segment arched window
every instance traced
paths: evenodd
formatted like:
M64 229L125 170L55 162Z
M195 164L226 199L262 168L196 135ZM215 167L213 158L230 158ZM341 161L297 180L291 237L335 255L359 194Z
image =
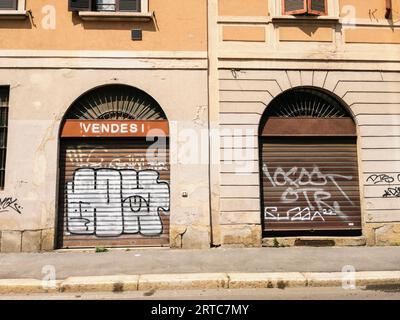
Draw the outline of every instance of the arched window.
M94 89L84 94L73 103L65 115L60 133L59 182L58 246L63 248L74 247L116 246L169 246L169 207L170 193L169 186L170 176L168 134L168 122L160 105L151 97L142 91L132 87L123 85L110 85Z
M157 102L147 94L140 90L126 85L109 85L94 89L86 93L76 100L69 109L64 118L67 119L73 119L92 120L96 119L113 120L167 120L166 116Z
M356 126L351 116L340 100L322 90L307 87L288 90L274 99L267 108L260 125L260 158L261 190L263 214L263 230L267 233L305 233L318 231L318 235L322 233L354 231L358 233L361 229L361 218L358 171Z

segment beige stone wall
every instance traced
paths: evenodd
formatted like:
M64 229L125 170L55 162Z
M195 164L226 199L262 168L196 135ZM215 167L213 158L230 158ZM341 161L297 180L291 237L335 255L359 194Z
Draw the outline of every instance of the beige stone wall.
M385 19L386 2L379 0L368 1L360 0L336 0L328 1L328 15L319 17L296 17L288 15L283 15L281 0L255 1L254 5L240 4L236 1L209 0L218 4L217 19L217 28L220 41L218 49L223 57L232 56L246 58L251 52L252 56L264 57L294 53L298 54L303 53L324 56L328 51L331 58L342 59L354 52L361 59L366 58L372 52L380 52L380 56L389 58L393 52L398 52L400 21L400 0L393 0L392 18ZM262 28L265 33L265 37L258 37L256 41L249 41L250 35L258 33ZM240 28L240 32L232 32L228 35L229 28ZM381 51L381 44L389 45L389 50Z
M252 27L230 26L223 26L223 41L238 41L265 42L265 27L258 27L254 26Z
M400 187L400 116L398 109L400 102L400 73L360 71L324 71L257 69L243 69L234 71L221 69L219 73L220 101L221 155L220 219L222 236L222 243L233 244L260 245L259 238L255 238L250 231L243 235L247 229L260 229L261 221L258 144L258 128L261 117L269 102L280 93L288 89L300 86L312 86L326 89L341 98L349 107L358 126L359 164L363 228L363 233L367 238L368 244L385 245L400 243L397 225L400 221L400 197L384 197L385 191L390 187ZM382 174L393 177L393 181L379 181ZM247 148L236 153L234 151L243 147Z
M60 121L71 103L85 92L97 86L114 83L130 85L141 89L156 99L163 108L174 131L170 136L171 156L177 160L171 160L171 227L171 247L194 248L210 247L210 233L208 179L208 163L197 162L186 164L182 162L180 152L184 146L180 133L187 129L199 136L207 127L207 72L202 66L177 70L168 68L168 61L164 61L164 68L141 69L125 68L121 70L103 68L93 69L72 68L38 69L25 68L0 70L0 85L10 85L9 123L5 189L0 192L0 198L13 197L23 208L20 215L12 210L0 213L1 252L50 250L54 248L54 231L57 212L58 180L58 157ZM64 65L72 64L70 60L64 59ZM189 194L187 198L182 197L183 190ZM207 138L204 156L207 158ZM40 59L33 63L39 64Z
M384 19L386 10L386 1L376 0L367 0L369 1L361 0L339 0L342 16L345 16L347 11L353 8L357 18L363 18L372 20L375 19ZM391 0L394 13L393 17L395 21L396 21L400 13L399 11L400 5L400 0Z
M247 0L245 4L240 0L218 0L218 5L219 15L224 16L267 16L269 13L268 0Z

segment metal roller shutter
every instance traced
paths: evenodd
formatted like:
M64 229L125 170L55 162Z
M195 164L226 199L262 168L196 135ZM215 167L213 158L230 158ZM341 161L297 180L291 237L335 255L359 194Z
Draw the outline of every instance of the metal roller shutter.
M61 144L60 165L59 225L59 246L65 248L76 247L111 246L169 246L169 207L170 191L169 186L170 176L169 153L168 148L158 149L158 152L146 154L151 143L146 142L146 138L107 138L63 139Z
M289 91L277 97L268 107L260 128L260 167L263 226L264 232L296 232L325 231L361 231L361 214L360 205L356 126L346 109L335 99L324 91L311 88L297 88Z
M359 185L357 162L357 151L354 137L334 137L330 139L314 137L263 137L261 145L262 169L262 188L264 212L264 231L324 230L348 230L361 229Z

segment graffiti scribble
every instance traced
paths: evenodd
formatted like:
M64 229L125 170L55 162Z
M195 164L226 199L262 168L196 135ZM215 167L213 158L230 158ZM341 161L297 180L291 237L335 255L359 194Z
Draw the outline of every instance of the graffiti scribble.
M378 184L383 183L381 184L388 183L393 183L395 180L395 178L386 174L373 174L369 176L366 181L368 182L372 182L374 184ZM398 181L400 181L400 173L397 177Z
M263 164L263 172L274 188L283 188L280 199L281 204L294 204L304 198L307 204L307 208L303 209L296 206L288 211L283 218L285 220L296 221L313 220L317 218L325 222L324 215L336 215L344 217L339 202L330 200L332 199L331 189L324 189L330 183L352 207L355 205L346 192L339 184L339 180L344 180L351 181L354 177L335 174L323 174L318 167L314 166L312 170L302 168L294 167L286 171L280 167L270 174L267 164ZM266 220L278 220L279 215L274 214L265 210ZM302 216L306 210L306 219ZM279 210L276 207L275 213ZM291 218L294 212L294 219Z
M23 208L22 206L18 204L18 199L15 199L11 197L7 197L5 198L0 198L0 213L2 213L9 212L11 209L19 214L22 214L22 210Z
M400 196L400 187L396 187L394 188L390 188L386 189L383 195L383 198L399 198Z
M336 216L337 214L331 210L323 209L319 211L313 211L308 207L304 208L298 207L293 208L286 211L285 215L281 216L278 211L278 207L265 207L264 218L265 220L284 221L313 221L317 219L322 220L320 221L325 221L324 216Z
M144 236L152 236L162 234L163 227L159 211L169 212L170 200L169 183L159 180L159 172L152 170L146 170L138 171L129 169L125 170L82 168L75 171L73 181L67 183L67 228L70 234L93 235L100 237L119 236L123 234L140 234Z

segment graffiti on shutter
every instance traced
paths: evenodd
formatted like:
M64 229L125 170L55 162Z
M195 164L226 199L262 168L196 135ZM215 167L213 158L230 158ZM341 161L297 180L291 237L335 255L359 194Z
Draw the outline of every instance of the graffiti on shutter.
M260 169L263 203L264 231L355 230L361 229L361 215L359 189L356 127L348 112L339 102L324 91L312 88L296 88L282 94L272 101L264 114L260 128Z
M300 229L356 229L361 227L360 214L360 205L358 187L357 157L355 144L349 138L328 142L314 138L268 138L262 145L262 163L264 206L264 219L267 229Z
M123 85L110 85L91 90L75 101L66 113L61 131L59 215L58 226L58 246L66 248L104 245L109 246L169 246L170 179L169 148L169 126L165 115L157 102L141 90Z
M102 138L101 144L94 138L84 142L79 139L66 140L63 144L61 156L64 160L62 164L63 186L61 193L63 200L60 208L63 224L62 229L64 246L69 247L97 244L100 239L112 239L112 243L136 245L142 240L149 239L144 245L155 245L166 242L168 238L169 228L170 194L169 177L168 149L164 147L153 151L151 144L144 138L123 139L109 138Z
M73 182L67 182L67 211L68 231L72 234L92 234L99 237L116 236L123 234L140 234L145 236L161 235L163 227L160 217L160 211L169 212L169 183L159 180L160 173L154 170L146 170L138 171L134 170L98 169L89 168L87 169L77 169L74 174Z

